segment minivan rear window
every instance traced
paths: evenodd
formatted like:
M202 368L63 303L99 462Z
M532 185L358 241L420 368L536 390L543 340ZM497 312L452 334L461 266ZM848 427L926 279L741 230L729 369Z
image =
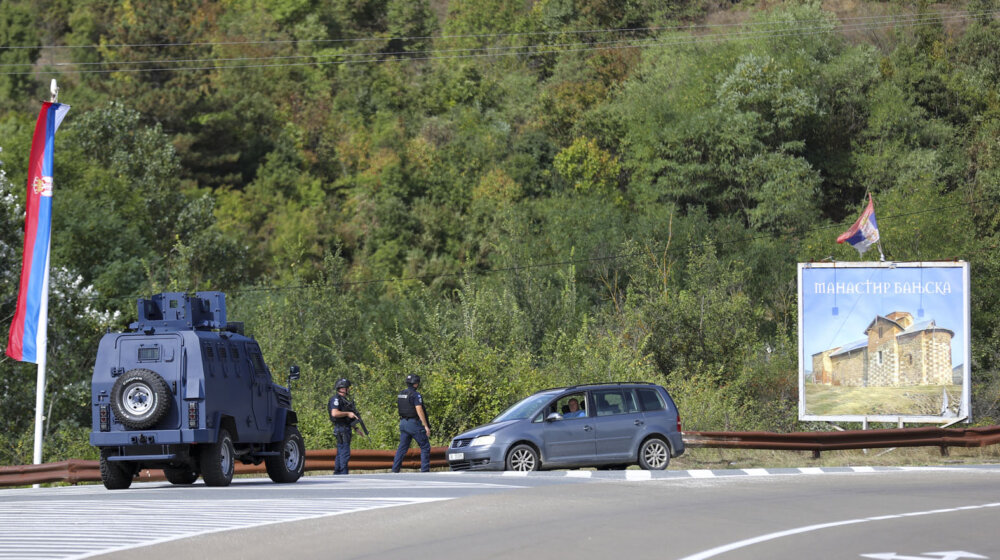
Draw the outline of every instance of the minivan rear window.
M636 389L641 406L643 411L657 411L665 409L665 405L661 397L655 389Z

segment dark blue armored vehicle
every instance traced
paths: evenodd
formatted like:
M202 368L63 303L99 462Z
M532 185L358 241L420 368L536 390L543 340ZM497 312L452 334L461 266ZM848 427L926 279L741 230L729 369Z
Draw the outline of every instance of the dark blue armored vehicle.
M272 481L286 484L297 481L304 471L305 449L292 406L290 389L274 383L256 340L243 335L242 323L227 322L225 296L222 292L199 292L192 296L182 293L164 293L138 300L138 321L130 325L131 332L106 334L100 342L92 382L92 430L89 442L100 449L100 469L104 485L109 489L127 489L138 472L146 468L162 468L172 484L192 484L200 475L207 486L227 486L231 483L236 460L246 464L264 463ZM288 382L298 377L298 367L291 366Z

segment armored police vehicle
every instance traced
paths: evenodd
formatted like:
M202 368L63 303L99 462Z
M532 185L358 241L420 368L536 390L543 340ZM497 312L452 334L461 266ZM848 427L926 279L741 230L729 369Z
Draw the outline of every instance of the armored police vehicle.
M131 332L106 334L100 342L92 382L92 430L89 442L100 449L100 467L103 484L109 489L126 489L142 468L162 468L168 481L174 484L192 484L200 475L207 486L227 486L231 483L236 460L246 464L265 463L268 476L276 483L295 483L304 471L305 447L291 403L290 390L273 382L257 341L244 335L242 323L227 322L225 296L222 292L199 292L192 296L182 293L162 293L138 301L138 321L130 325ZM298 367L291 366L288 382L298 377Z

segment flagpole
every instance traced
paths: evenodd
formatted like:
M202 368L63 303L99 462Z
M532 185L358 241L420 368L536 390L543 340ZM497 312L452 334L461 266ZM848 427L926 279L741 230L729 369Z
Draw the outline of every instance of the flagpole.
M46 384L47 332L47 313L49 289L49 259L51 244L51 235L46 250L46 260L44 267L38 329L42 331L38 348L37 360L36 403L33 460L33 464L41 464L43 456L44 401ZM50 101L55 104L58 99L58 88L56 79L52 79L50 87L51 96ZM39 483L32 486L38 489Z
M880 262L885 262L885 258L881 244L881 235L876 242L880 255ZM870 201L874 210L874 203L869 189L867 192Z
M34 464L41 464L42 460L43 415L46 379L47 335L47 314L49 283L49 263L46 259L39 319L39 328L43 333L38 346L38 367L37 372L34 447L33 460ZM51 244L50 240L49 249Z

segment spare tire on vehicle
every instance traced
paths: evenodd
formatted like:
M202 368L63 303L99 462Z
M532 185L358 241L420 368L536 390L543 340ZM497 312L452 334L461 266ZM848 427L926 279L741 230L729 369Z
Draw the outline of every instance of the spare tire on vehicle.
M136 368L129 371L119 377L112 386L111 395L111 406L115 416L123 425L131 429L145 429L153 426L167 414L171 404L170 390L165 380L158 374L148 369Z

